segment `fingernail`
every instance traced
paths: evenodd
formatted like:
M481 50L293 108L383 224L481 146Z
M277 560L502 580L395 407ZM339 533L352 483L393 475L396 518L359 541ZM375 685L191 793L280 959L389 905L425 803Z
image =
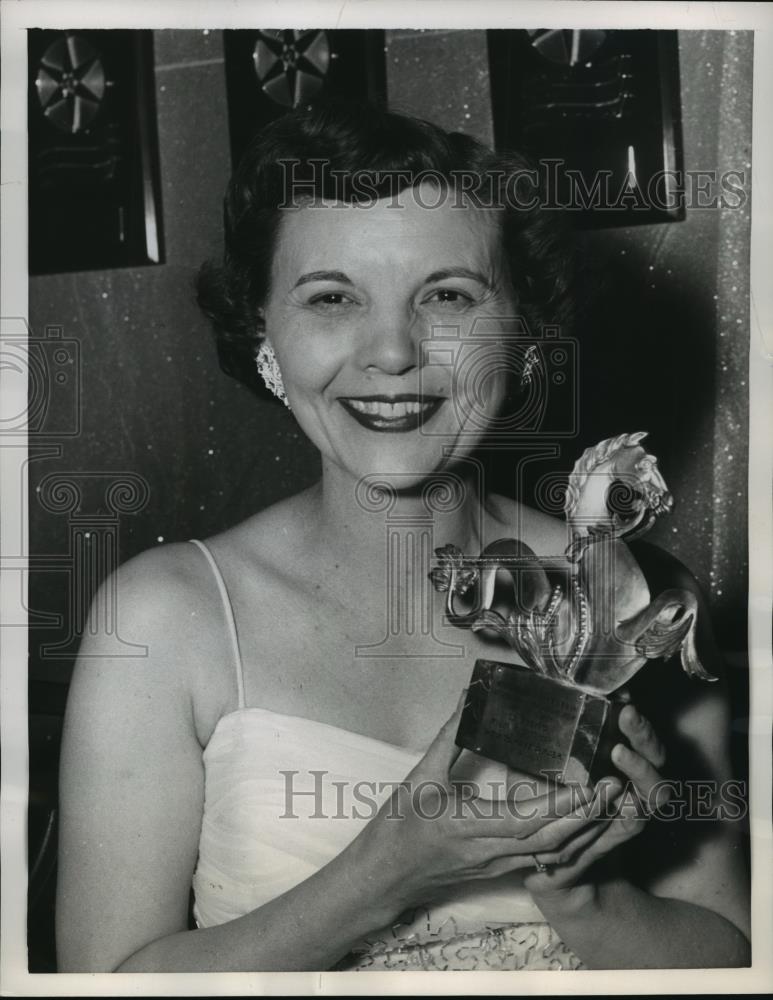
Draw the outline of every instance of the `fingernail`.
M619 764L625 761L626 749L622 744L617 744L613 747L611 755L613 762Z

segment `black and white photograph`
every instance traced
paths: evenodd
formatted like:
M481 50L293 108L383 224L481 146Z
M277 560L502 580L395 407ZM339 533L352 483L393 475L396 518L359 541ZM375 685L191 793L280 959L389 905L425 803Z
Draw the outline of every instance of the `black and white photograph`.
M291 4L7 0L2 9L2 287L0 363L3 936L0 961L2 995L301 995L768 992L772 989L771 708L773 325L773 145L765 110L773 100L773 4L303 2Z

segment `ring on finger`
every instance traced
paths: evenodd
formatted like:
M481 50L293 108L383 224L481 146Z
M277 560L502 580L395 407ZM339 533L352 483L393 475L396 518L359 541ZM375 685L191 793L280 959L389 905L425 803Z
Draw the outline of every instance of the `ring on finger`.
M536 854L532 854L532 856L537 872L545 874L549 870L549 866L539 861L539 860Z

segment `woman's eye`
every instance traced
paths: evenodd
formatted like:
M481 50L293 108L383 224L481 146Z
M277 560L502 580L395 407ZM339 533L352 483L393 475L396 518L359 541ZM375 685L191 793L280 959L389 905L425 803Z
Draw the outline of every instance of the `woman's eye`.
M326 292L313 297L310 301L310 305L316 305L326 307L337 307L346 306L354 301L349 296L341 292Z
M474 301L471 296L456 289L441 288L433 291L424 301L429 303L454 308L463 308L470 304Z

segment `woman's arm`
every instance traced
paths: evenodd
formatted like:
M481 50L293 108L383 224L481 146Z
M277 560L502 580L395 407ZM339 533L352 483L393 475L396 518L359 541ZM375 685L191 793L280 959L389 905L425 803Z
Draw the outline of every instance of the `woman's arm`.
M121 568L94 601L69 691L60 764L60 825L57 900L57 945L60 971L111 971L151 936L163 936L186 926L188 898L184 888L195 863L203 794L201 755L191 720L190 688L181 657L169 657L164 633L176 634L190 614L184 606L185 587L161 561L145 555ZM113 594L121 639L148 648L124 646L126 657L116 656L116 641L103 633L97 611Z
M675 898L662 898L638 888L624 877L609 878L597 885L587 885L572 898L570 907L565 899L553 902L549 896L538 896L537 902L546 918L555 928L563 940L590 968L603 969L740 967L750 965L750 945L747 937L735 924L712 909Z
M57 918L57 940L60 971L195 971L326 968L340 958L359 935L390 920L362 898L343 855L293 891L242 918L205 930L188 931L189 892L196 860L203 807L202 749L196 735L192 690L198 662L216 653L212 637L222 628L185 578L163 563L159 553L140 557L118 571L117 594L120 638L147 646L147 655L120 657L103 633L90 634L97 621L93 615L84 639L69 694L61 763L61 815Z
M205 703L212 712L212 669L222 655L222 622L168 553L158 550L135 559L117 572L118 633L125 642L145 645L146 655L115 656L115 641L100 631L93 615L79 655L68 704L61 764L60 868L57 905L57 937L60 971L235 971L329 969L365 935L390 924L404 910L461 881L487 878L531 865L534 851L553 851L590 826L588 816L570 815L572 796L536 796L523 809L529 820L505 815L487 821L484 836L474 813L461 821L452 808L430 821L412 806L411 788L444 789L451 796L449 768L459 751L453 743L463 700L405 783L385 806L342 853L304 882L248 914L218 926L188 930L188 905L203 813L204 781L197 717ZM397 810L403 819L387 818Z

